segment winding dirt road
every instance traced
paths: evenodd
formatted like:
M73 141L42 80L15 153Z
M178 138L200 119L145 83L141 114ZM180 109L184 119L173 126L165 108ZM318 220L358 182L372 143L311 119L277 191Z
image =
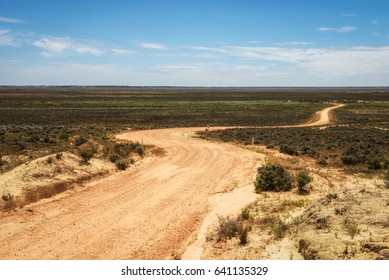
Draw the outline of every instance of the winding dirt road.
M198 239L197 233L210 210L209 198L218 193L225 193L242 187L251 185L257 168L262 162L262 155L228 144L222 144L191 138L191 133L205 128L175 128L169 129L129 132L116 136L120 139L136 141L142 140L146 144L151 144L163 148L166 152L165 156L149 157L128 170L89 184L77 192L73 192L31 205L10 214L3 214L0 218L0 259L168 259L181 256L189 245ZM319 118L314 122L294 127L325 125L329 123L328 113L342 104L319 111ZM234 202L233 197L230 202L232 209Z

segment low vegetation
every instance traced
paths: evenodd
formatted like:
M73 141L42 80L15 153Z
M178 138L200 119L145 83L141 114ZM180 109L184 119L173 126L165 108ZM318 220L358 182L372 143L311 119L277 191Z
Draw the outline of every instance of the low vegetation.
M214 238L216 242L225 242L233 238L239 238L239 245L246 245L248 242L248 233L251 229L251 225L248 217L249 213L242 210L242 217L232 218L228 216L226 217L219 217L219 224L215 234ZM245 215L247 214L247 217Z
M258 174L255 181L254 185L257 192L266 191L273 191L277 192L282 191L289 191L292 187L293 180L290 174L285 168L280 165L268 164L269 165L264 165L258 168Z
M216 131L206 131L199 133L199 137L211 140L221 140L225 142L237 142L246 145L251 145L253 137L255 145L263 145L270 149L276 149L283 153L294 156L305 156L315 159L317 163L323 166L332 166L345 168L350 170L367 171L388 169L389 165L389 135L387 130L376 128L359 127L330 126L325 129L313 128L262 128L232 129Z

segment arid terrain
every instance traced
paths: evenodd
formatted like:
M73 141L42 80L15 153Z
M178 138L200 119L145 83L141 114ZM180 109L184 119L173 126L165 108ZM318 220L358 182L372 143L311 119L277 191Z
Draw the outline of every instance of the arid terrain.
M248 145L225 143L200 139L196 133L202 131L213 131L231 128L236 126L204 126L159 129L131 130L115 135L117 142L137 142L151 147L144 157L137 158L132 166L124 171L115 171L114 164L95 157L86 164L80 165L79 160L72 154L65 153L57 160L55 154L39 157L0 175L0 184L2 193L16 196L24 191L66 181L72 184L72 188L53 196L0 213L0 259L346 259L389 259L389 192L382 177L346 173L334 167L322 167L308 157L293 157L258 144ZM270 160L290 166L291 170L308 169L314 180L308 185L310 194L302 195L293 190L289 192L271 193L256 193L253 184L257 169ZM248 209L250 225L247 244L241 245L236 237L221 242L212 238L221 217L237 217L243 209ZM327 104L326 108L317 112L304 124L272 126L276 128L325 127L336 120L332 112L345 104ZM270 216L275 224L279 217L288 227L288 234L275 239L271 226L262 221ZM344 225L356 221L355 232L351 235ZM53 158L49 165L48 157Z

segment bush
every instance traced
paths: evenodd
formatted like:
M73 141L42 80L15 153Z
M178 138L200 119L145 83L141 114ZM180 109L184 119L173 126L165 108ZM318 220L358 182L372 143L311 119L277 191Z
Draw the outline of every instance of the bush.
M50 164L53 162L53 158L52 157L48 157L47 159L47 163Z
M245 227L241 225L238 230L240 243L242 245L246 245L248 242L248 234L249 228L247 227Z
M226 241L231 238L238 237L241 245L246 245L248 242L248 231L252 229L246 223L239 219L239 217L235 218L226 217L228 218L221 217L218 217L219 219L219 226L217 230L217 242L222 241Z
M341 158L341 159L343 163L343 164L350 165L354 165L359 163L359 158L354 155L343 155Z
M323 158L319 158L316 162L318 164L323 166L327 166L328 164L327 160Z
M307 171L299 171L296 176L296 180L298 188L300 191L304 191L304 187L312 181L313 179L309 174Z
M384 166L383 162L383 158L379 156L375 156L371 158L370 158L367 163L369 169L377 170L382 168Z
M90 162L89 161L96 153L96 149L92 148L90 149L84 149L80 151L80 155L83 160L84 163Z
M115 163L121 159L123 158L118 154L116 153L113 153L109 155L109 160L113 163Z
M82 136L80 136L76 138L75 141L75 145L78 147L87 142L88 140Z
M132 145L131 145L128 143L116 143L113 148L113 154L116 154L121 157L127 157L133 150ZM117 157L116 155L113 157Z
M283 167L279 165L274 165L268 164L270 165L265 165L258 168L258 174L255 181L255 188L257 192L264 191L273 191L277 192L282 191L288 191L292 188L292 184L293 180L288 171Z
M235 237L239 230L239 223L237 219L232 219L229 217L225 218L223 217L219 217L219 227L217 231L218 239L218 241L225 241L234 237Z
M247 220L249 219L250 214L248 208L243 208L245 209L242 209L241 215L242 219Z
M357 148L353 146L351 146L346 149L341 157L342 162L347 165L353 165L357 164L361 162L361 158L362 156Z
M285 223L281 222L278 225L274 226L272 226L272 231L276 239L281 239L285 236L287 229L288 231L288 227Z
M59 136L60 141L61 140L65 140L69 139L69 134L65 133L60 133Z
M352 239L354 239L354 236L359 233L358 224L356 222L352 221L345 221L344 226L345 231L349 234Z
M56 152L56 158L57 160L61 160L63 155L63 153L62 152L58 152L57 154Z
M294 156L298 156L298 151L293 147L292 147L285 145L281 145L280 150L278 150L282 153Z
M128 162L126 159L121 159L117 161L116 160L116 165L119 170L123 170L127 169L129 163Z
M144 152L144 148L143 144L142 144L138 142L134 142L136 143L132 143L131 146L136 153L140 156L143 156Z

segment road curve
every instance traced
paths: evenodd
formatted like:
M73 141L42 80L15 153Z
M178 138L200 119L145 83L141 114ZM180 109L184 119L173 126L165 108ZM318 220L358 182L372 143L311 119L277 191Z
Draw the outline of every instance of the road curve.
M122 140L140 141L163 148L166 152L165 156L149 157L127 170L89 184L86 188L37 203L8 214L0 214L0 259L168 259L180 256L188 245L196 239L196 233L209 210L208 198L214 194L228 191L251 184L257 167L261 164L260 155L230 144L222 144L191 138L191 133L205 128L174 128L157 130L126 132L116 137ZM342 105L336 105L320 112L319 120L306 125L296 125L296 127L328 124L330 111Z

